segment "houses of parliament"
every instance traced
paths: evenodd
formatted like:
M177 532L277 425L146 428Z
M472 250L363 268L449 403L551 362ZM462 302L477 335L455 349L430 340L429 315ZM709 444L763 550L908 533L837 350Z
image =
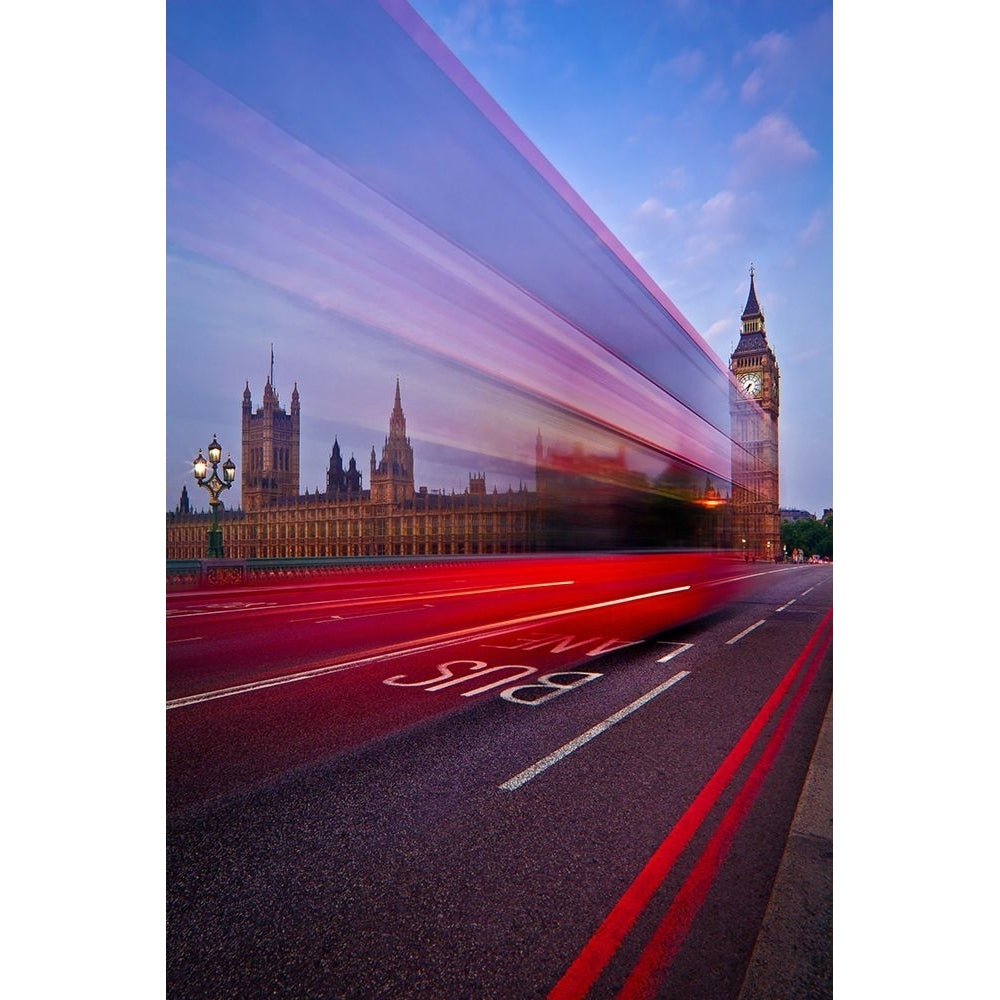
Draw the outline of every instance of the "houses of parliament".
M414 455L406 424L398 378L381 456L371 449L367 489L353 456L345 467L338 440L333 441L324 491L299 493L300 399L296 383L287 410L280 405L272 374L266 381L261 405L254 411L249 382L242 395L241 508L220 510L218 518L227 560L307 559L466 555L672 547L738 549L748 558L771 560L781 554L778 500L778 368L767 338L751 271L750 292L741 320L741 337L729 363L735 380L730 392L731 436L733 440L732 482L720 484L696 469L680 470L677 462L655 482L627 468L624 451L607 456L546 448L539 430L535 451L535 489L488 490L484 474L471 474L464 492L447 494L415 486ZM204 559L210 514L192 511L186 485L175 510L166 514L167 562Z

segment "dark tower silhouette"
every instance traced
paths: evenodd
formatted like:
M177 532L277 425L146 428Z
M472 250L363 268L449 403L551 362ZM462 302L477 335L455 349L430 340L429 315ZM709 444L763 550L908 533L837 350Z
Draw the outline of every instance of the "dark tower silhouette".
M356 459L352 456L345 472L339 441L335 438L327 474L326 497L332 500L359 498L361 491L361 473L357 468Z
M343 465L339 441L335 438L331 454L327 477L326 496L331 499L335 499L346 493L346 475Z

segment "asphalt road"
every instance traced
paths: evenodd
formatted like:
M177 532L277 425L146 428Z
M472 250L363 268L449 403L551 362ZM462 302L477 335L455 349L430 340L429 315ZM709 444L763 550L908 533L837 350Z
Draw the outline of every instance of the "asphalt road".
M350 666L267 687L216 664L210 684L197 684L193 656L168 657L167 975L170 998L494 998L648 996L721 999L738 997L832 687L832 566L746 567L753 582L719 610L665 632L628 618L636 605L609 589L597 607L554 622L543 608L497 607L498 620L531 619L487 634L476 632L410 658L404 651L349 657ZM190 644L210 660L222 660L198 633L183 634L176 604L167 630L175 652ZM240 629L259 649L280 616L259 631ZM314 655L283 672L317 670ZM637 641L635 627L655 634Z

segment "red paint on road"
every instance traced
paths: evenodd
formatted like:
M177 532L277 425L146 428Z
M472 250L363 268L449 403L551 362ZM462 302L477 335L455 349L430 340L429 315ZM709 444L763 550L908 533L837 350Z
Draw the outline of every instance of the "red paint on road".
M830 611L728 755L660 845L642 870L549 994L547 1000L568 1000L585 997L620 946L627 934L667 876L678 858L730 783L765 728L775 716L782 702L797 679L805 672L809 682L829 646L832 615ZM700 879L712 868L710 861L697 873ZM655 966L655 947L645 961ZM663 930L662 936L665 949L668 942L669 930ZM688 890L688 901L696 897L694 886ZM680 909L672 915L678 917Z
M812 684L830 642L830 636L828 632L812 659L810 667L735 800L731 805L649 941L619 994L620 1000L644 1000L655 997L670 964L680 948L724 861L735 835L749 812L766 777L770 772L801 705Z

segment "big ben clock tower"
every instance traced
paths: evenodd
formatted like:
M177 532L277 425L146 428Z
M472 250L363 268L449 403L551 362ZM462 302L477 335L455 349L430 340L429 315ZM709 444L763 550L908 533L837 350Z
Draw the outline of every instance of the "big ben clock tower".
M730 408L733 448L732 467L735 542L746 559L775 561L782 552L780 538L778 437L779 391L779 372L774 353L767 341L764 317L757 300L754 278L754 269L751 264L749 296L742 315L740 340L730 359L730 369L736 381L731 388Z

